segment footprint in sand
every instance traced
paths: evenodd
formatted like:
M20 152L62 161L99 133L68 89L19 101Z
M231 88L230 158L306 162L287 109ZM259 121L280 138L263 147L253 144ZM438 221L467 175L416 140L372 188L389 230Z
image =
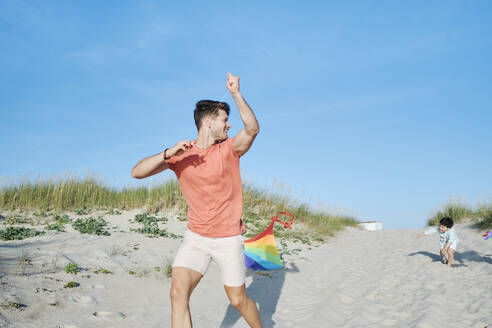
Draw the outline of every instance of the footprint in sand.
M93 297L82 295L74 295L70 296L70 298L74 303L85 304L92 303L96 303L96 302Z
M340 303L341 303L345 305L349 305L353 303L354 301L355 300L351 297L343 294L340 294L339 297Z
M382 318L379 316L375 314L367 313L363 313L363 317L370 322L374 324L378 323Z
M90 286L94 289L105 289L105 286L103 285L92 285Z
M381 322L382 325L388 327L394 326L399 323L398 322L398 321L393 319L386 319Z
M100 318L107 319L123 319L126 317L125 314L124 314L120 312L115 312L101 311L97 311L93 313L93 316Z

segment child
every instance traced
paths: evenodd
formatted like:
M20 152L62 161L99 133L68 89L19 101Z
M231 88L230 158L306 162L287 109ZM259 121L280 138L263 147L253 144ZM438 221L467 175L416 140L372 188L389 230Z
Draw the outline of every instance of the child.
M452 266L454 261L454 251L456 251L456 248L459 241L455 228L453 228L454 223L452 219L448 217L444 217L439 221L439 226L431 228L422 233L417 234L417 237L421 237L432 234L436 232L439 232L441 248L440 249L440 255L444 264L449 264L447 265Z

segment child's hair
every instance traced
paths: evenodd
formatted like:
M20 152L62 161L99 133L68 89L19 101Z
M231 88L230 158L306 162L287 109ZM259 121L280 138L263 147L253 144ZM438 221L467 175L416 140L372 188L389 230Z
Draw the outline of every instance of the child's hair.
M449 217L444 217L439 221L440 225L443 225L447 227L448 228L452 228L452 227L454 224L453 220Z

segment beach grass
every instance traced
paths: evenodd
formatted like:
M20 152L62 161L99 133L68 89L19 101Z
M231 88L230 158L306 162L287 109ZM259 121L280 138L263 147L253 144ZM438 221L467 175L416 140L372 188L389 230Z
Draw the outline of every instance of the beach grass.
M492 203L488 203L490 204L485 204L479 205L476 211L475 227L478 229L492 229Z
M436 211L429 219L427 223L430 226L438 225L440 220L444 217L450 217L456 223L460 223L469 220L474 222L474 227L478 229L486 229L492 227L492 202L486 203L481 203L474 208L460 201L455 201L451 199L448 203L443 206L441 210Z
M140 208L144 209L146 213L155 214L165 209L178 209L180 219L186 219L187 204L180 190L178 182L174 179L155 184L142 185L119 188L111 187L93 175L83 178L72 176L46 177L39 177L33 180L27 179L20 181L9 181L3 182L0 192L0 209L25 213L36 211L46 216L50 213L61 213L65 211L71 211L78 215L88 215L94 209L104 209L113 213L117 213L121 210L128 210ZM313 210L307 205L294 200L287 192L268 190L262 190L248 184L243 184L243 219L247 225L255 218L257 222L252 227L257 228L269 222L270 217L281 211L293 214L296 222L305 223L313 232L323 235L331 235L347 226L357 225L358 221L353 217L346 215L332 214Z

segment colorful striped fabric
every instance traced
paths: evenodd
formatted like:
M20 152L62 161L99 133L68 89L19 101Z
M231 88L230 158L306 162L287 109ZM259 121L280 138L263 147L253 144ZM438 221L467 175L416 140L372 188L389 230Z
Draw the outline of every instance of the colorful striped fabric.
M277 248L273 231L274 223L278 222L283 224L285 228L291 229L291 225L293 221L293 215L283 212L279 212L276 217L272 217L272 222L262 233L252 238L245 241L245 261L247 269L257 271L263 271L279 269L283 268L283 263ZM291 216L291 221L288 223L281 221L277 218L279 214Z

